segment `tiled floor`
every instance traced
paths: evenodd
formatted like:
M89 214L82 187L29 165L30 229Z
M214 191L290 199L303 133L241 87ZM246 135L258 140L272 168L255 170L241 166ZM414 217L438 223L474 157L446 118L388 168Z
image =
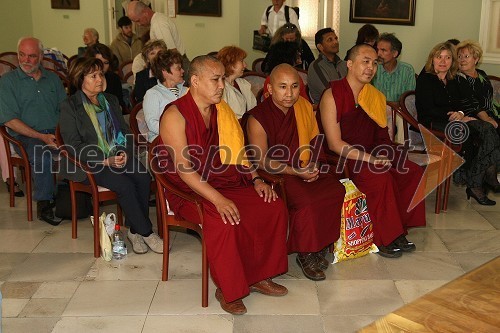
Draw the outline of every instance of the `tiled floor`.
M161 282L161 256L153 253L142 255L129 254L126 260L106 262L92 257L92 238L90 222L82 219L79 224L79 239L71 240L69 220L55 228L41 221L26 222L25 199L18 199L15 208L8 208L8 198L4 187L0 187L0 283L3 296L2 333L68 333L117 332L121 333L180 332L248 333L315 332L352 332L493 258L500 254L500 196L490 195L499 205L494 207L484 207L466 201L464 188L452 187L449 212L438 215L433 214L433 196L427 200L427 227L411 230L408 238L416 243L418 251L396 259L386 259L374 254L355 260L332 265L327 272L327 280L315 283L304 278L296 264L293 255L289 256L289 273L276 279L289 289L289 294L281 299L252 294L244 300L249 312L243 316L235 317L224 312L214 297L214 285L210 284L209 308L201 308L201 254L199 241L192 236L179 232L172 233L170 281ZM106 211L112 210L114 206L106 206ZM153 209L150 216L155 219Z

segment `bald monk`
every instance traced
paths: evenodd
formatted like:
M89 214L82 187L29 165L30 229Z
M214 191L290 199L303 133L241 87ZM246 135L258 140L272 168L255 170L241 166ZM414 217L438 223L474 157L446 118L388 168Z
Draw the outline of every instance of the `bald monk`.
M300 96L300 79L296 70L288 64L281 64L274 68L270 75L270 83L267 88L272 95L249 112L246 126L248 142L255 147L255 151L260 153L257 157L259 167L269 172L283 175L290 218L287 246L289 253L298 252L296 260L306 277L315 281L324 280L329 263L325 258L327 247L339 238L340 231L341 209L345 192L344 188L339 181L339 177L319 170L322 157L317 155L321 150L321 144L318 140L318 128L311 103ZM286 155L282 154L283 150L288 151Z
M232 110L222 99L224 84L224 67L220 61L210 56L201 56L194 59L189 70L190 92L167 107L160 121L160 135L169 158L159 165L165 168L166 176L181 190L200 195L203 199L203 232L212 279L217 287L216 296L223 310L233 314L245 314L246 308L241 299L253 291L272 296L282 296L288 293L286 288L273 282L271 278L287 271L286 235L287 211L282 200L278 198L274 190L259 177L255 170L250 170L245 161L243 132ZM176 215L192 221L200 220L195 205L170 193L166 193L170 206ZM221 148L220 152L213 148Z
M392 143L389 137L385 112L386 102L382 93L369 84L377 69L377 53L370 45L362 44L352 48L347 62L348 72L344 79L330 82L330 88L323 93L320 103L320 110L317 115L320 129L326 136L325 146L327 153L340 155L346 158L350 177L361 191L366 194L368 208L374 227L374 243L378 246L380 255L391 258L401 257L402 252L410 252L416 249L415 245L406 238L408 227L425 226L425 205L424 201L408 212L410 203L422 177L423 171L421 167L405 159ZM380 150L385 145L389 152Z

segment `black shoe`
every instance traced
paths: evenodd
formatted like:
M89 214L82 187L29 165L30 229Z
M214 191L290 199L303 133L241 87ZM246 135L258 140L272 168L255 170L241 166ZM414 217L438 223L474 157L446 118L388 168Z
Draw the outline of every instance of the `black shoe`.
M488 189L492 192L495 193L500 193L500 184L490 185L488 182L487 184L486 182L485 187Z
M407 240L405 236L403 235L402 235L397 238L396 239L393 243L396 247L400 249L404 252L412 252L416 250L416 247L414 243Z
M14 196L17 197L24 197L24 192L19 188L19 184L16 182L14 182ZM10 194L10 189L9 178L5 182L8 191Z
M382 246L384 245L377 246L379 250L378 254L383 257L390 258L398 258L402 256L402 252L401 249L394 245L394 243L392 243L387 246Z
M496 201L490 200L484 193L481 188L467 188L466 191L467 199L469 200L471 196L473 198L481 205L491 206L496 205Z
M42 200L37 202L37 217L38 219L47 223L51 225L56 226L60 224L62 220L63 219L56 219L49 200Z

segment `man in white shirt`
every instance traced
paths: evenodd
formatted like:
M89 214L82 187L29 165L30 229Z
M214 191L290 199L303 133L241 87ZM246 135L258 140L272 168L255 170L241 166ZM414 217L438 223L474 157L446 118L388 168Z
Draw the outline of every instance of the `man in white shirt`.
M284 5L285 0L272 0L272 6L266 8L262 16L261 21L261 26L258 33L262 34L267 33L271 36L273 36L277 29L284 25L286 23L291 23L297 26L300 30L297 13L289 7ZM288 21L286 15L286 10L288 13Z
M143 3L139 1L131 1L128 6L128 15L131 20L142 26L150 26L150 40L163 40L169 49L177 50L183 57L183 62L182 66L186 73L189 67L189 60L186 55L185 47L181 39L176 26L174 22L163 13L155 12Z

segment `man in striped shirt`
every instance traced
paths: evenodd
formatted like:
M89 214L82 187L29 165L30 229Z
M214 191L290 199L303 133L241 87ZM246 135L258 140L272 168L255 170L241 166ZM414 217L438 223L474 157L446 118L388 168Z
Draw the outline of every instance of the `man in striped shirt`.
M392 33L383 33L379 38L377 43L378 53L378 67L376 75L372 80L372 84L386 96L387 101L393 101L397 102L402 94L406 91L410 90L414 90L416 85L415 72L411 64L400 61L397 59L401 53L402 47L401 41Z

